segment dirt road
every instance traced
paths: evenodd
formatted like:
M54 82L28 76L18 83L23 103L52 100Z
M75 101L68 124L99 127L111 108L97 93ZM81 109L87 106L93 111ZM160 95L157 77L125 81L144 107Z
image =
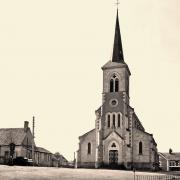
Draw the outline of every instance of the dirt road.
M112 170L92 169L77 169L57 168L37 167L30 167L10 166L5 166L1 165L0 168L0 180L133 180L133 172L131 171ZM137 174L151 174L152 176L152 173L141 172L137 172Z

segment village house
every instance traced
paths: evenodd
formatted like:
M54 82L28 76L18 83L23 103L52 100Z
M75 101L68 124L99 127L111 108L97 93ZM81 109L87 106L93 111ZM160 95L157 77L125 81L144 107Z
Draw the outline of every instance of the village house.
M23 157L32 158L32 154L30 149L32 146L33 143L35 145L32 134L29 127L28 128L28 123L26 120L24 123L24 128L4 128L0 129L0 163L3 164L7 164L10 157L10 144L14 144L15 148L14 151L13 158L20 157L20 156Z
M45 166L49 167L52 166L52 153L49 151L41 147L35 147L35 155L34 160L36 165L41 166Z
M29 127L29 123L30 122L26 121L24 123L24 128L4 128L0 129L0 164L8 164L10 159L14 159L18 157L23 157L28 159L32 159L32 145L34 145L34 165L41 166L52 166L52 153L49 151L41 147L37 147L34 141L34 140L33 136ZM12 151L11 148L14 148Z
M179 172L180 168L180 152L174 152L170 149L168 153L167 152L165 153L159 153L159 165L160 169L162 169L164 171L176 171L178 170Z

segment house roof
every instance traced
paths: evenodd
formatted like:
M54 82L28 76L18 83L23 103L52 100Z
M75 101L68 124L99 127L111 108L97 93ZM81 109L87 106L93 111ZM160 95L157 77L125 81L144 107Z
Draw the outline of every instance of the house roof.
M9 145L10 143L14 143L16 145L21 145L26 135L26 131L25 133L24 128L2 128L4 129L0 129L0 145Z
M180 152L172 152L174 153L169 154L171 153L158 153L163 156L168 160L180 160Z
M54 156L56 155L52 154L52 160L57 161L59 160Z
M35 147L35 151L37 151L42 153L53 154L51 152L44 148L40 147Z
M63 160L68 162L68 161L62 154L61 156Z

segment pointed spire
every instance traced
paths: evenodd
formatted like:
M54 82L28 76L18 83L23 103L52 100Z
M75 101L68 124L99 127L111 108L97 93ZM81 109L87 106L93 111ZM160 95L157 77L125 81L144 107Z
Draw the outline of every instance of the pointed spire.
M113 53L112 58L112 62L124 63L124 59L122 45L120 30L119 22L118 13L118 8L117 10L116 24L115 31L114 42Z

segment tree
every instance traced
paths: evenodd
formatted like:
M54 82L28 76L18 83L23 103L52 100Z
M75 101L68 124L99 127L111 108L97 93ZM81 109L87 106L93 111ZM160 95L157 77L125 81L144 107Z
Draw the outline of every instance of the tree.
M59 168L62 164L61 161L62 163L62 158L60 157L62 157L60 153L58 152L57 151L54 155L58 162L58 166Z
M58 152L57 152L53 155L59 160L61 158L61 154Z

